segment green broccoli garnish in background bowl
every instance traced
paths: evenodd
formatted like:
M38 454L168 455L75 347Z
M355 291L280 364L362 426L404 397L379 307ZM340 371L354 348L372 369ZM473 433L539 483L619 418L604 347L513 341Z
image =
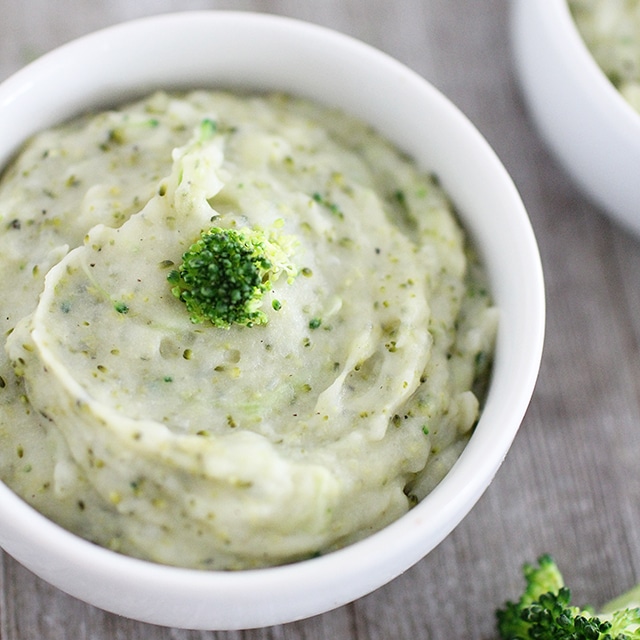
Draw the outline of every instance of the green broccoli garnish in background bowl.
M528 564L522 567L527 586L517 602L507 601L503 607L496 612L499 633L502 640L640 640L640 584L621 596L603 606L601 612L596 613L591 607L572 606L570 602L571 595L553 558L549 555L544 555L538 559L538 566Z
M292 242L287 238L282 242L273 234L249 227L237 229L214 227L201 233L200 238L182 255L182 264L168 274L167 279L172 286L172 293L184 303L194 323L210 322L216 327L228 329L235 324L246 326L261 325L268 323L267 315L261 308L264 294L270 289L282 273L287 273L290 283L298 271L288 258ZM274 309L280 308L280 303L272 305Z

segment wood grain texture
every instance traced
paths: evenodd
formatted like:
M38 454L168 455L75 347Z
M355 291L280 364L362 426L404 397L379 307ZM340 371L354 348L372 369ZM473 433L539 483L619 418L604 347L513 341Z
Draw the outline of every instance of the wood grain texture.
M516 595L521 586L520 565L546 551L556 555L579 601L600 603L640 579L640 356L640 241L612 223L580 195L542 145L527 116L513 76L508 38L508 0L257 0L251 1L131 0L0 0L0 80L30 59L74 37L120 21L166 11L201 8L255 10L287 15L326 25L355 36L395 56L434 83L468 115L497 151L522 194L540 244L547 284L548 324L545 352L537 389L518 437L491 487L463 523L429 556L388 585L354 603L312 619L283 626L242 632L193 632L155 627L122 619L79 602L42 582L7 556L0 556L0 640L54 639L59 640L314 640L318 639L371 640L405 639L448 640L452 637L486 640L495 637L493 610L507 598Z

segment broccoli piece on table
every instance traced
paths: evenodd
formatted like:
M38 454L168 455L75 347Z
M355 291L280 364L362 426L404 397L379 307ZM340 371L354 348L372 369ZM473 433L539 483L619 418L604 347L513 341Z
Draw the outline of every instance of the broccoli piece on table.
M251 228L231 229L215 227L201 233L200 237L182 257L182 264L168 274L167 278L172 287L172 293L185 304L194 323L209 321L216 327L229 328L234 324L249 326L267 324L268 317L261 309L263 295L268 291L282 272L287 272L291 280L296 275L296 268L289 262L286 249L281 246L275 237L270 236L261 230Z
M538 559L538 566L527 564L523 569L526 586L521 598L516 602L507 601L496 613L500 637L505 640L640 640L640 609L637 603L640 594L637 587L603 607L601 613L597 613L590 607L572 606L570 602L571 595L553 558L548 554Z

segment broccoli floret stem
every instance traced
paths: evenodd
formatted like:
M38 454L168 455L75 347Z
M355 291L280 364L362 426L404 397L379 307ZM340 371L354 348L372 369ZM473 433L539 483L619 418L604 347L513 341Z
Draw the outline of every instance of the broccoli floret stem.
M622 594L611 600L601 607L601 614L611 614L614 612L629 608L640 608L640 583Z

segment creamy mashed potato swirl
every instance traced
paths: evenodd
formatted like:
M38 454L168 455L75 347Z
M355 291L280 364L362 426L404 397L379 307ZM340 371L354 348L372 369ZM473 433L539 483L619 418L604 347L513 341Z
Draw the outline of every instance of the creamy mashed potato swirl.
M183 96L159 93L121 109L76 121L35 137L4 175L0 187L3 323L7 354L0 362L1 478L48 517L100 545L158 562L198 568L241 569L295 561L346 545L394 521L433 488L457 458L476 423L491 358L497 316L476 260L441 187L364 125L334 111L284 96L240 97L225 93L197 91ZM167 275L202 232L211 227L261 230L281 244L295 268L274 282L262 301L266 325L223 328L193 323L182 302L172 294ZM200 135L201 122L216 123L213 136Z

